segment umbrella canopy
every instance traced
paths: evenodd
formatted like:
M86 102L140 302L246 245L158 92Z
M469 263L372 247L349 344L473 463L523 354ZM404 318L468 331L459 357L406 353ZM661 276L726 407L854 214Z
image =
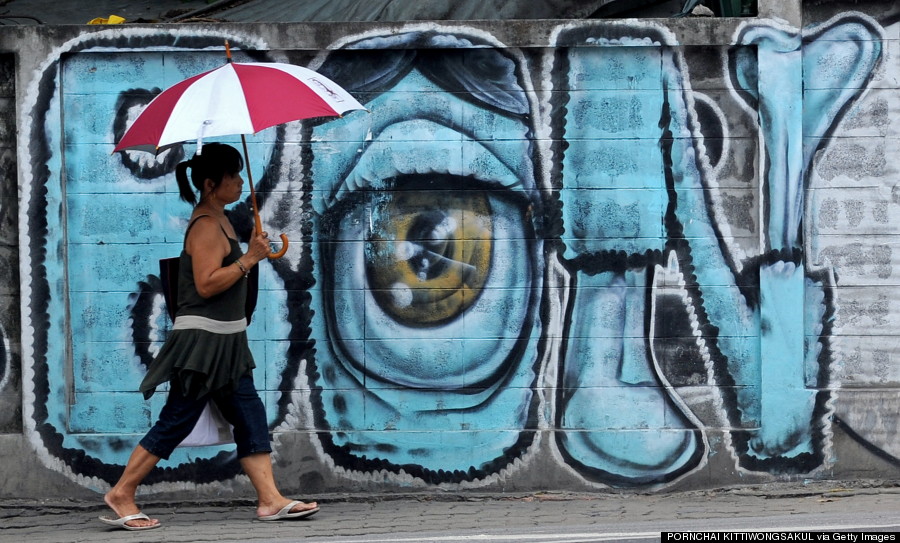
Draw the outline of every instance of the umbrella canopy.
M338 85L315 71L299 66L281 63L230 63L184 80L165 90L149 103L118 142L114 151L139 150L158 153L177 143L211 137L241 134L252 134L275 125L299 119L340 116L349 111L365 109L359 102Z

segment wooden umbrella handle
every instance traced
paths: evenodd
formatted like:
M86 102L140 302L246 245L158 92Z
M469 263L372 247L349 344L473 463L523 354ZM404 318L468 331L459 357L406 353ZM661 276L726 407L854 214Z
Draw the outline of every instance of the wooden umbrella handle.
M258 210L255 193L251 178L250 182L251 192L251 202L254 215L255 224L257 233L262 232L262 228L261 219ZM286 235L283 233L279 235L283 246L279 251L268 254L267 257L272 260L280 258L288 251L289 241Z
M276 259L280 258L284 256L288 249L289 243L287 236L284 233L280 234L280 238L283 244L281 249L277 252L272 253L268 255L268 259Z
M257 233L261 233L263 231L257 203L256 196L252 174L250 168L248 150L245 136L242 133L241 137L247 171L248 182L250 187L251 204ZM288 237L282 233L280 237L283 244L282 248L277 252L273 252L266 256L270 259L277 259L283 257L287 250L289 245Z

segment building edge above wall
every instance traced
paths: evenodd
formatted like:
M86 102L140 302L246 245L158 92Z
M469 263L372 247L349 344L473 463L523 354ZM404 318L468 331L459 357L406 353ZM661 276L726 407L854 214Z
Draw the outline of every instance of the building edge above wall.
M130 31L138 29L162 32L174 30L189 32L232 32L255 35L266 42L271 49L302 50L325 50L345 36L362 34L372 30L401 32L412 28L425 29L431 27L435 29L460 28L484 31L508 47L540 48L549 46L553 31L563 25L633 25L636 21L665 28L676 35L680 45L731 45L735 30L741 25L761 18L705 18L635 19L513 20L401 22L395 23L369 22L263 23L200 23L97 25L52 25L0 26L0 51L14 52L28 51L29 56L36 55L43 49L49 50L71 39L90 33L108 32L112 30Z

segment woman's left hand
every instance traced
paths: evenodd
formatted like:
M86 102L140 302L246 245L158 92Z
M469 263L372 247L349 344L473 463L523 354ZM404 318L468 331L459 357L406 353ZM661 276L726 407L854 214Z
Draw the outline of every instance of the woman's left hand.
M266 258L271 251L270 242L268 238L268 233L264 232L257 234L255 228L249 242L247 253L242 257L242 261L246 264L254 265ZM251 260L247 263L244 259Z

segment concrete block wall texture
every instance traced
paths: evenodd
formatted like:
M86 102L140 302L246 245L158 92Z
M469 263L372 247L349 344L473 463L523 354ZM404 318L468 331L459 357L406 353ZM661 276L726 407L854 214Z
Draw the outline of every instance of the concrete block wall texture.
M341 84L370 109L337 119L286 124L249 137L250 158L266 228L294 240L285 259L262 264L260 303L249 333L257 367L254 377L266 405L281 483L287 491L318 492L440 490L661 490L815 478L898 476L900 366L896 362L896 184L898 11L889 2L877 12L808 8L801 28L776 19L569 21L514 22L321 25L207 25L68 27L52 35L38 27L0 34L0 60L15 79L16 114L4 115L16 154L5 159L0 217L5 218L0 261L17 263L0 281L6 317L0 403L22 411L1 421L4 482L0 496L93 494L115 481L135 444L152 423L165 395L145 401L136 387L171 325L163 307L156 260L178 254L189 207L178 200L173 166L196 149L191 142L158 155L110 152L129 122L161 88L223 63L223 41L229 39L238 61L280 61L312 67ZM180 449L148 477L144 493L160 495L186 488L218 497L247 491L231 446ZM230 211L238 232L246 238L252 222L246 201Z
M16 150L15 139L16 96L14 55L7 53L0 55L0 130L0 278L0 305L3 309L0 313L0 433L21 434L23 429L21 405L22 401L20 367L18 358L20 329L17 307L19 303L17 214Z

